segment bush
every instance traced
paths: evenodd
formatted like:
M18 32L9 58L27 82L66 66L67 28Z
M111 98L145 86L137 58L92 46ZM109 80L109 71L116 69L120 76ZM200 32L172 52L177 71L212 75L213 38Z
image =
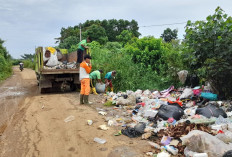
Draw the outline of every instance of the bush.
M232 98L232 87L231 89L232 81L232 48L231 50L232 44L232 17L229 17L225 14L223 14L223 10L219 7L215 10L215 14L207 17L207 21L198 21L194 23L188 22L186 28L186 42L188 47L191 51L190 66L193 69L204 79L210 82L214 89L216 93L223 97Z
M0 56L0 81L4 80L5 79L11 75L12 73L11 64L8 62L6 60L1 54Z
M23 60L24 66L24 68L29 68L34 70L35 69L35 65L34 62L33 62L30 60Z
M152 66L147 66L146 68L141 64L136 64L132 61L132 57L130 54L121 52L119 51L116 53L112 53L107 49L99 47L101 46L96 46L96 43L91 43L92 54L92 58L93 70L102 69L104 70L104 74L103 72L102 78L104 78L105 74L110 71L115 70L117 71L116 78L113 82L114 88L117 91L133 90L142 89L142 90L149 89L156 89L160 90L166 88L170 86L170 81L171 77L163 77L159 75L156 71L152 70Z

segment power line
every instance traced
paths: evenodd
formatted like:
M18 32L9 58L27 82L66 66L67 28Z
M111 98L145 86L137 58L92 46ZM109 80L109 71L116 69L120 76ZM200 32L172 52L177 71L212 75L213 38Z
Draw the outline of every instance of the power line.
M139 27L150 27L163 26L171 25L184 24L188 22L182 22L180 23L176 23L164 24L154 25L142 26Z
M181 24L185 24L188 22L179 22L181 23L176 23L162 24L153 25L143 26L139 26L142 27L151 27L162 26L175 25ZM197 21L192 21L190 22L194 23ZM200 20L201 21L207 21L205 20ZM199 21L199 20L198 20L198 21Z

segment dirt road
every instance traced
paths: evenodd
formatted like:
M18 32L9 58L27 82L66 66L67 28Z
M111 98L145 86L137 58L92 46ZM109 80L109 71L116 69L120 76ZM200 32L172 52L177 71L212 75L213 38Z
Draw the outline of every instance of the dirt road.
M147 142L139 139L131 139L125 136L113 136L118 131L117 128L112 127L108 130L105 131L97 129L99 125L106 124L104 116L98 114L95 108L101 106L101 96L90 95L90 101L94 102L91 106L79 105L79 93L75 92L69 93L60 93L40 94L38 91L34 70L26 69L20 73L18 67L14 67L14 75L0 85L0 135L0 156L3 157L118 157L123 156L125 157L144 156L144 152L150 151L151 147L147 146ZM92 140L96 137L102 138L108 141L104 144L99 144ZM66 123L64 119L72 115L75 119ZM93 124L91 126L87 125L87 120L93 120Z

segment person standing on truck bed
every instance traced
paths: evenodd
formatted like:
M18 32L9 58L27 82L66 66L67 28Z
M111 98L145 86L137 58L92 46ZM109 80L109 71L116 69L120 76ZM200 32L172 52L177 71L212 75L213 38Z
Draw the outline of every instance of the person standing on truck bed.
M90 78L89 74L91 71L92 67L90 62L91 58L91 56L87 55L84 56L84 60L80 65L80 79L81 85L80 100L80 104L89 104L88 97L89 99L90 89Z
M78 45L77 56L77 64L79 67L80 63L82 63L83 59L83 55L85 50L88 49L87 44L88 43L90 43L92 41L90 37L87 37L87 39L81 41L81 43L80 41Z

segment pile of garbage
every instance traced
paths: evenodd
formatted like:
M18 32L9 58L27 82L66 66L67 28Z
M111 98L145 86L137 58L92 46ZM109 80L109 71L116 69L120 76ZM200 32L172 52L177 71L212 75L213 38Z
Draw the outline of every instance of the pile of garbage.
M68 54L67 49L56 49L52 47L47 47L43 53L44 69L76 69L76 62L68 62Z
M114 106L110 109L105 110L98 108L100 114L104 113L105 118L108 123L108 126L115 126L123 128L115 135L120 135L122 134L131 138L141 137L142 139L149 140L149 144L154 148L154 152L150 152L147 154L157 154L157 156L164 157L173 155L184 156L199 156L220 157L226 154L231 154L232 146L232 101L219 101L217 95L211 92L208 87L183 88L177 89L172 86L167 89L162 91L138 90L134 92L132 91L121 92L115 93L111 92L106 94L105 98L107 106Z

